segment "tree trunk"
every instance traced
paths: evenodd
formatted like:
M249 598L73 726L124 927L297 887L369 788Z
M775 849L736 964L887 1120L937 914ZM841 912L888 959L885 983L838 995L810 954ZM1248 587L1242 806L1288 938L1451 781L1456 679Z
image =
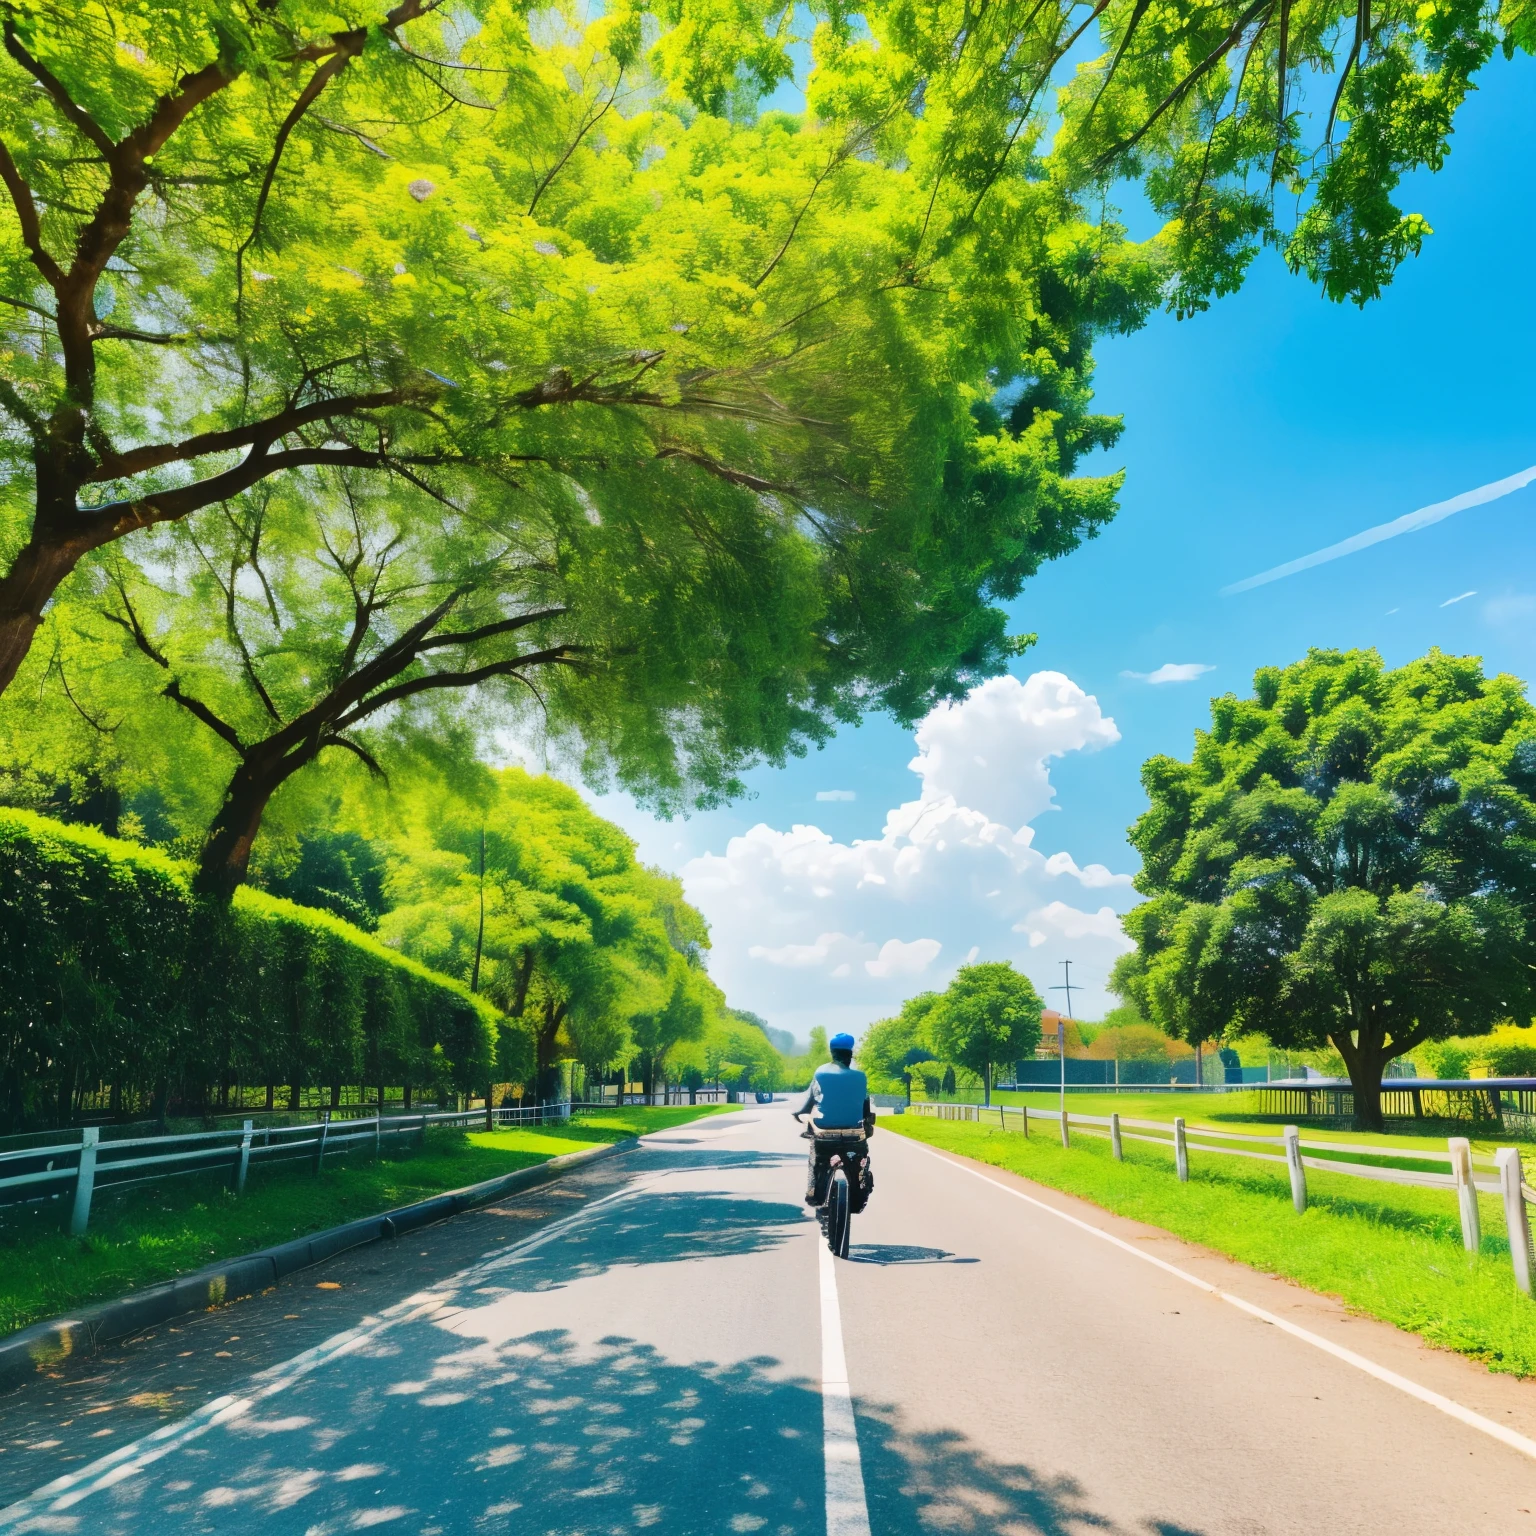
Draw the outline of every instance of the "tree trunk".
M41 543L34 538L16 557L7 573L0 580L0 693L10 684L27 655L41 621L43 611L58 586L71 572L83 550L76 550L67 544Z
M566 1006L545 1000L542 1018L537 1022L535 1039L536 1057L536 1096L540 1102L552 1102L558 1095L559 1086L558 1077L559 1070L555 1055L560 1027L566 1014Z
M237 768L226 790L225 798L205 837L193 890L227 904L232 900L235 890L246 881L251 853L268 802L287 774L258 771L248 759Z
M167 1127L168 1117L169 1085L167 1079L162 1078L157 1081L153 1091L150 1114L160 1132L164 1133Z
M1382 1075L1390 1058L1385 1043L1385 1029L1368 1025L1354 1032L1342 1031L1330 1038L1343 1059L1351 1083L1354 1109L1352 1127L1357 1131L1380 1133L1383 1129L1381 1102Z

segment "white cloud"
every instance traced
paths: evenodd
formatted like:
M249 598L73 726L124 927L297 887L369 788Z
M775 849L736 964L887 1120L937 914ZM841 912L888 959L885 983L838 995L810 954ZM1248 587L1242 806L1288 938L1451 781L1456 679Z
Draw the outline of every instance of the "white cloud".
M815 797L818 802L852 802L856 800L856 792L849 790L834 789L818 791Z
M1028 823L1053 807L1048 761L1069 751L1092 750L1118 742L1119 732L1092 697L1060 673L1037 673L1025 681L1006 676L984 683L961 702L936 708L916 729L917 755L909 765L922 781L919 797L889 810L879 836L842 843L811 824L779 829L760 823L715 852L693 859L681 871L689 897L704 912L712 927L711 970L736 1005L753 1009L803 1038L813 1025L853 1029L892 1012L917 989L945 986L960 963L1011 958L1043 989L1059 978L1059 960L1070 957L1086 984L1082 1010L1090 1017L1108 1004L1101 986L1114 959L1128 947L1117 916L1136 899L1129 878L1095 862L1081 865L1066 851L1043 854Z
M1192 681L1215 669L1214 664L1185 663L1181 664L1167 663L1150 673L1123 671L1121 675L1129 679L1144 681L1152 685Z
M960 704L943 703L920 722L914 736L920 753L908 766L922 779L922 807L950 804L977 810L1009 826L1021 826L1049 808L1054 796L1047 769L1047 760L1067 752L1109 746L1121 738L1113 720L1101 714L1097 701L1059 672L1040 672L1023 683L1011 676L995 677L977 687Z
M876 977L899 976L914 976L922 974L941 951L942 945L937 941L925 938L908 943L895 939L887 940L881 947L878 958L864 962L867 974Z
M1374 526L1335 544L1222 588L1221 596L1236 594L1337 559L1383 541L1430 526L1461 511L1499 499L1523 488L1536 479L1536 465L1506 478L1461 494L1446 501L1430 505L1386 523Z
M1472 589L1456 596L1443 602L1438 606L1445 608L1461 602L1469 598L1477 595L1476 589Z

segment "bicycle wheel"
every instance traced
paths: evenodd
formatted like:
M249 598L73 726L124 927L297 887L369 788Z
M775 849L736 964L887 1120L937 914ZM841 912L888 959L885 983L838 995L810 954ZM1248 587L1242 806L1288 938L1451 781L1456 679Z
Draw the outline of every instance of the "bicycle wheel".
M832 1174L829 1187L827 1206L828 1218L826 1230L829 1250L836 1257L847 1257L849 1245L850 1213L849 1187L844 1169L838 1168Z

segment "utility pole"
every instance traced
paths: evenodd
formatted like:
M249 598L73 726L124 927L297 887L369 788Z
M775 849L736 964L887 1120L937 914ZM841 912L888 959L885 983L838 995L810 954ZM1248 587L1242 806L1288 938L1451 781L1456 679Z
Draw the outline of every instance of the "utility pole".
M1065 1087L1064 1025L1059 1015L1057 1028L1060 1075L1060 1103L1061 1123L1064 1141L1066 1124ZM1063 960L1065 983L1050 988L1050 990L1064 990L1066 994L1067 1014L1067 1021L1072 1020L1071 1001L1071 994L1074 988L1070 980L1071 960Z

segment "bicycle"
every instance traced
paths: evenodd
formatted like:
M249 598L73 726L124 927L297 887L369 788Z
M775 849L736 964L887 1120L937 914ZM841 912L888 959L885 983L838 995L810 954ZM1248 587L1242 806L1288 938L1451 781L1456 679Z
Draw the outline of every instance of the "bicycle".
M825 1146L827 1163L826 1192L816 1211L821 1230L834 1257L847 1258L849 1253L852 1215L862 1209L868 1198L868 1181L866 1177L867 1139L863 1129L816 1129L808 1126L803 1135ZM855 1199L854 1188L859 1190L860 1199Z

